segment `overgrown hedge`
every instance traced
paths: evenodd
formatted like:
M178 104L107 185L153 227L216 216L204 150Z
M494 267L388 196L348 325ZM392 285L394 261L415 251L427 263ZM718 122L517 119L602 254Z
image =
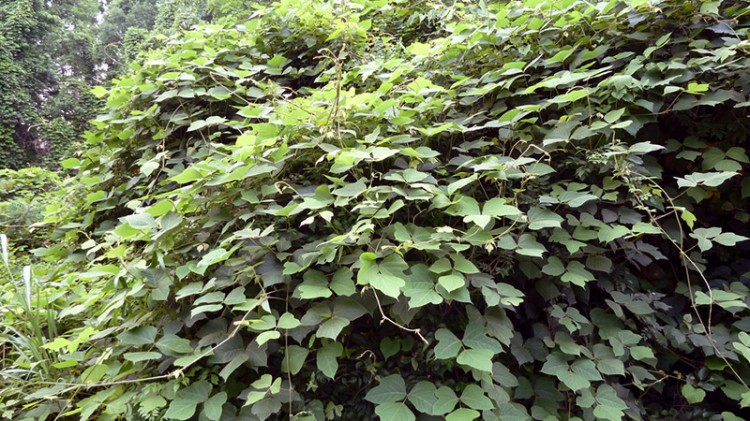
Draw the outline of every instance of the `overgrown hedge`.
M750 76L749 8L741 1L513 1L500 3L395 1L303 2L288 0L260 9L243 24L205 26L186 32L132 73L95 92L107 98L107 107L86 139L88 150L62 164L79 172L74 182L85 187L46 218L56 229L57 246L36 253L54 267L42 280L39 296L60 335L42 340L50 359L38 362L30 350L6 345L0 400L4 414L14 419L41 419L58 413L78 419L381 419L385 420L744 419L750 399L750 334L748 231L750 184L747 144Z

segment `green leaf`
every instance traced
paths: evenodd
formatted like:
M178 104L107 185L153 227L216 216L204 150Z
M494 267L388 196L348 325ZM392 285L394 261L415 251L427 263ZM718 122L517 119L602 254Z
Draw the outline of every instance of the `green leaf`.
M631 234L631 230L627 227L622 225L617 225L611 226L607 225L603 225L599 227L599 231L597 236L599 240L603 243L609 243L617 239L622 238Z
M502 421L527 421L531 420L525 407L517 403L501 403L499 406L499 413L502 414Z
M542 272L548 275L553 276L560 276L565 273L565 267L562 261L556 256L550 256L547 260L547 264L542 268Z
M335 340L343 329L351 323L348 319L335 315L333 316L321 324L316 332L316 336L323 338L327 338Z
M739 174L739 173L731 171L722 171L720 172L715 172L699 173L697 172L687 175L683 178L677 178L678 187L684 188L685 187L692 187L701 186L716 187L733 177Z
M414 42L405 49L410 54L418 56L424 56L428 55L431 49L431 45L419 42Z
M611 273L612 269L612 261L608 258L604 256L600 255L591 255L587 257L585 266L589 269L598 271L606 273Z
M379 263L369 259L364 259L364 255L360 257L361 267L357 276L357 283L364 285L370 285L384 294L394 298L398 298L402 289L406 284L406 276L403 272L409 267L399 255L392 254Z
M139 213L120 218L121 221L128 224L133 228L141 230L150 229L156 227L156 222L153 216L147 213Z
M287 346L287 348L282 361L281 367L281 371L292 375L296 375L306 363L306 359L309 353L309 349L294 345Z
M167 334L162 337L156 344L160 351L169 355L182 354L187 354L193 352L193 348L190 344L190 341L184 338L179 337L173 334Z
M97 86L92 89L91 88L91 93L97 98L102 98L107 95L108 91L107 89L102 86Z
M436 331L435 336L438 342L434 349L435 357L439 359L448 359L456 357L461 349L462 345L461 341L449 330L445 328L441 328Z
M492 370L492 359L495 354L493 351L485 349L468 349L461 351L456 361L460 364L466 365L475 369L490 373Z
M379 416L381 421L413 421L417 419L412 412L404 402L385 402L387 403L380 404L375 407L375 413Z
M603 359L597 360L596 365L597 369L604 375L625 375L625 370L623 362L621 360L614 358L607 358Z
M220 377L227 381L233 372L243 364L249 360L249 354L239 354L232 358L232 360L223 367L219 373Z
M478 410L490 410L494 408L494 406L490 400L485 394L481 387L475 384L469 384L464 389L460 397L461 402L471 408Z
M350 298L340 297L335 300L333 308L333 314L342 318L348 321L352 321L370 312L358 301Z
M336 271L330 284L330 288L337 296L350 296L356 294L356 288L353 279L353 271L347 267L343 267Z
M479 273L478 269L472 262L468 260L459 253L455 253L450 255L451 258L454 262L453 268L461 273L468 274L474 274Z
M700 94L708 91L709 89L709 84L699 84L694 82L690 82L687 87L686 92L692 94ZM701 7L701 11L703 11L706 4L710 4L711 3L706 3Z
M54 351L58 351L71 345L71 341L65 338L61 337L56 337L53 341L45 343L41 348L48 349Z
M394 338L386 337L381 339L379 348L383 356L386 360L392 356L397 354L401 349L401 343L400 339Z
M598 381L603 380L593 361L586 359L578 359L571 364L571 369L573 372L578 374L590 381Z
M449 275L441 276L438 280L438 284L444 288L449 292L454 291L464 286L465 286L465 280L459 272L454 271Z
M447 272L451 270L452 268L451 262L445 258L441 258L436 261L430 266L429 270L434 273L439 274Z
M546 361L542 367L541 372L546 374L558 376L558 373L565 372L569 370L569 366L567 362L566 357L561 353L556 351L551 353L546 357Z
M177 394L177 399L183 399L190 400L196 403L201 403L207 400L209 396L212 389L211 384L206 381L198 381L181 390Z
M131 352L123 354L123 357L127 360L133 362L137 362L149 360L156 360L162 358L162 354L157 352Z
M726 232L727 233L722 233L712 238L712 242L713 241L725 246L733 246L739 242L746 241L750 238L732 233Z
M606 384L603 384L598 387L595 398L597 405L594 411L594 415L599 418L614 421L620 421L624 415L624 410L628 408L627 404L622 399L618 397L614 388Z
M397 374L393 374L381 379L379 385L369 390L365 397L365 400L377 404L391 403L404 400L406 396L406 386L402 377Z
M519 237L518 242L518 249L515 251L519 254L526 256L537 257L541 258L547 250L542 244L537 241L535 236L531 234L525 233Z
M744 419L740 417L739 417L732 413L728 411L725 411L721 413L721 419L724 421L744 421Z
M635 359L640 361L647 360L655 360L656 358L651 348L644 346L633 346L629 348L631 356Z
M527 214L529 221L529 229L536 230L547 228L560 228L563 218L557 214L545 208L533 207L529 209Z
M270 331L265 331L259 334L256 339L258 345L262 345L271 340L275 340L281 337L281 333L279 331L273 330L268 330Z
M564 203L573 208L577 208L590 201L599 199L596 195L584 192L567 192L560 195L559 200Z
M664 146L652 144L651 142L646 141L642 142L636 143L629 147L628 152L630 154L637 155L641 155L665 149Z
M573 391L576 392L582 389L590 387L590 382L586 378L579 374L569 371L558 372L557 376L560 381Z
M332 379L333 380L338 369L338 365L337 358L343 356L343 345L338 342L331 342L319 349L316 353L316 357L317 367L323 374Z
M328 286L328 280L322 272L315 270L307 270L303 276L303 282L297 286L297 291L294 292L302 299L309 300L307 299L326 298L331 297L332 293Z
M167 401L162 396L158 395L152 395L140 401L140 409L146 412L150 412L156 409L163 408L167 406Z
M198 403L187 400L180 399L176 399L171 402L169 407L164 416L165 419L182 420L187 420L191 418L195 413Z
M285 313L280 316L277 322L277 326L282 329L293 329L297 327L301 324L299 320L291 313Z
M696 404L702 402L706 396L706 392L701 388L697 388L686 382L681 388L681 392L689 404Z
M481 414L476 410L464 408L461 408L447 415L445 419L447 421L470 421L479 418Z
M434 405L437 401L437 397L436 395L437 389L434 384L428 381L420 381L408 392L408 399L419 412L427 414L432 414Z
M388 296L396 298L400 295L400 290L406 285L406 281L403 278L379 271L369 279L369 283L376 289Z
M517 306L523 302L524 298L524 293L511 285L503 283L497 283L496 285L497 291L500 296L500 303L504 305Z
M208 398L212 388L209 382L203 381L199 381L177 392L176 398L171 402L170 406L165 414L166 419L186 420L192 417L196 410L197 404L205 402Z
M188 132L195 131L207 126L209 124L204 120L196 120L191 123L187 130Z
M569 262L566 268L566 272L561 276L561 280L583 287L587 282L595 279L592 273L587 270L583 264L578 261L573 260Z
M216 421L220 420L223 410L223 406L226 402L228 398L227 392L219 392L207 400L204 404L203 415L204 413L205 417L212 421Z
M616 409L612 407L603 405L598 405L594 408L593 415L599 419L613 421L621 421L624 416L624 412L622 410Z
M559 95L549 100L549 102L557 104L562 104L576 101L588 96L590 92L589 89L583 88L585 89L579 89L573 90L565 94Z
M64 169L78 168L81 164L81 161L75 158L68 158L66 159L61 161L60 164Z
M680 210L680 215L681 219L685 221L689 228L693 229L694 225L694 224L697 220L697 217L691 212L685 209Z
M749 407L750 405L750 391L748 391L741 394L741 398L740 405L741 408Z
M191 167L188 167L183 171L179 174L171 178L171 180L176 182L179 184L186 184L203 178L203 174L199 171Z
M694 232L689 234L690 237L695 238L698 242L698 246L701 251L706 251L712 248L713 244L711 240L715 237L720 234L721 230L722 229L714 227L712 228L698 228L694 230Z
M126 332L121 333L117 337L120 345L132 345L136 346L141 345L149 345L154 343L157 335L157 329L152 326L140 326Z
M435 305L439 304L443 302L443 298L432 288L428 289L410 289L407 287L404 292L405 295L410 298L409 303L409 308L418 308L430 304Z
M459 401L458 397L452 389L446 386L441 386L436 392L436 396L437 400L433 407L433 414L438 416L442 415L447 414L453 410Z
M496 218L508 216L517 216L523 214L520 210L514 206L509 205L505 204L505 199L498 198L494 198L484 203L482 213Z

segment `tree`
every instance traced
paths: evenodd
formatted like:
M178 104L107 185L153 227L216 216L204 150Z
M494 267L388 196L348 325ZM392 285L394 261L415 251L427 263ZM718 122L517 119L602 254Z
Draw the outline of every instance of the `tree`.
M0 49L0 72L3 76L0 81L0 160L9 167L20 167L40 146L35 135L40 119L35 107L41 100L44 92L50 85L54 75L50 58L35 46L41 43L47 30L52 23L52 17L45 12L40 0L22 0L18 1L4 0L0 2Z
M82 132L84 121L91 117L93 101L87 89L80 84L93 81L95 64L91 55L91 36L98 5L96 1L90 0L45 3L37 0L4 1L0 2L0 25L2 29L0 66L3 77L0 98L0 142L2 146L0 156L4 166L19 168L49 155L53 143L50 139L56 137L55 125L48 126L46 122L57 119L70 124L76 135Z

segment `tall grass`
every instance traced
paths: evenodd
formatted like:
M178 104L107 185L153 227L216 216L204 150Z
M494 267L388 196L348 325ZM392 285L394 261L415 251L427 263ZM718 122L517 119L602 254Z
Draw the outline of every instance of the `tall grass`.
M39 284L34 282L31 266L22 267L20 280L17 276L9 255L8 239L5 234L0 234L0 246L6 274L0 275L0 402L16 394L20 382L51 380L54 368L52 364L54 360L44 346L56 332L55 320L50 309L44 307L49 303L43 303Z

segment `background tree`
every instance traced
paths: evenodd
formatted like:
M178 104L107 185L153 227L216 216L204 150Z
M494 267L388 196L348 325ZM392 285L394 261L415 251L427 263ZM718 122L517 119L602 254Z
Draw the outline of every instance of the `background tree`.
M44 151L44 143L41 139L40 125L44 122L38 109L55 83L56 67L49 53L41 47L55 22L54 16L47 12L43 0L1 0L0 5L0 82L0 159L1 165L13 168L21 167Z

